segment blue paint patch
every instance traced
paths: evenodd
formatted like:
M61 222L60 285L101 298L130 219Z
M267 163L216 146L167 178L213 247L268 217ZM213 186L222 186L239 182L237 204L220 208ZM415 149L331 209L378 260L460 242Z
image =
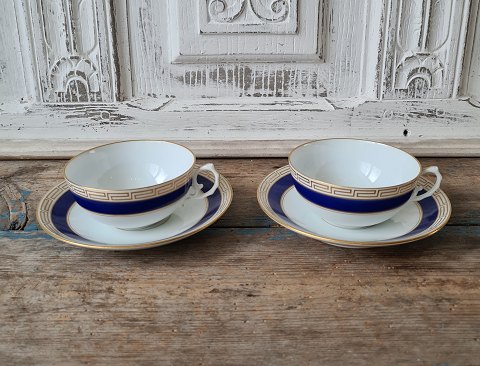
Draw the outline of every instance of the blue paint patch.
M20 190L21 200L23 202L27 199L32 192L33 191L25 190Z
M285 229L280 229L276 230L271 230L274 232L269 236L268 240L273 241L284 241L293 237L299 236L298 235L298 234L289 230Z
M255 236L268 230L271 230L268 228L235 228L235 234L238 235L242 235Z
M26 216L25 212L21 211L23 212L18 212L17 217L17 221L21 223L24 223L26 220Z
M4 239L3 238L11 240L28 239L53 239L52 237L42 231L33 231L29 232L19 231L0 231L0 239Z
M39 227L33 222L29 222L25 227L23 230L23 231L28 232L38 231L39 229Z

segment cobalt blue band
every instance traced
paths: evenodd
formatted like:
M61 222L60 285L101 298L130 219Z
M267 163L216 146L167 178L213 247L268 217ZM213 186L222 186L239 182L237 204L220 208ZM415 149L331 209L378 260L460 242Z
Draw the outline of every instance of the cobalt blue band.
M294 184L297 190L304 198L313 203L328 209L352 213L370 213L386 211L394 209L402 205L408 201L413 193L413 190L399 196L390 198L366 200L358 199L351 199L335 197L320 193L312 190L294 181Z
M138 201L122 202L106 202L96 201L82 197L72 193L77 203L84 208L95 213L111 215L118 215L137 214L155 210L166 206L175 202L186 194L191 185L192 181L190 180L187 184L167 194L150 199Z
M293 227L297 225L284 213L282 206L282 198L287 189L289 189L295 182L292 176L288 174L278 180L273 184L268 192L268 200L269 204L276 214L280 216ZM428 197L418 202L422 210L422 219L418 226L410 232L395 239L401 239L416 235L433 225L437 218L439 213L439 209L435 200L431 197ZM424 189L417 193L422 194L426 192Z

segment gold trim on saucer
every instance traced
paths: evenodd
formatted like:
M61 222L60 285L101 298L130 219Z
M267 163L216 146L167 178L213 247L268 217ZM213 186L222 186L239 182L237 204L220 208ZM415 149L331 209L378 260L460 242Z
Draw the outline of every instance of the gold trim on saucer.
M444 227L451 217L451 204L446 194L440 188L435 192L432 197L436 202L439 210L437 217L434 223L420 233L413 236L407 239L400 240L390 239L376 242L350 241L324 237L317 235L300 227L294 227L287 223L273 211L268 201L268 194L270 189L277 181L290 173L290 167L287 165L274 171L266 176L257 189L257 200L264 213L278 224L288 229L301 235L333 245L352 248L366 248L390 246L408 243L423 239L434 234ZM434 184L427 179L421 176L419 180L427 190Z
M116 251L145 249L168 244L175 242L195 234L203 230L217 221L224 214L231 204L233 197L233 191L232 187L228 181L224 176L220 175L219 191L221 196L221 202L216 213L212 217L199 227L192 231L188 231L163 240L139 244L125 245L96 244L94 241L88 240L85 242L77 241L65 236L55 228L51 219L51 211L55 203L61 195L68 191L68 185L65 181L52 188L42 199L39 203L37 210L37 221L42 230L51 236L56 239L75 246L94 249ZM211 172L201 172L200 175L208 179L212 180L212 176Z

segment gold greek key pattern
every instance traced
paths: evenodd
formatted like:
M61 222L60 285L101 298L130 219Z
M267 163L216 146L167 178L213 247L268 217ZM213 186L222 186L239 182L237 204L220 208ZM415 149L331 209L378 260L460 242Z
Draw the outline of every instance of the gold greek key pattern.
M257 193L257 198L261 206L268 207L273 212L268 202L268 194L270 189L278 180L287 175L290 174L290 169L288 165L271 172L264 180L263 180L258 188Z
M294 169L290 167L291 173L294 179L302 185L315 191L327 195L351 199L380 199L394 197L408 192L414 189L417 181L412 181L399 186L378 189L376 188L367 189L351 188L337 186L310 179Z
M351 248L372 247L379 247L403 244L422 239L434 234L447 224L451 214L451 204L445 193L439 189L432 196L436 203L438 208L438 215L435 221L430 226L415 234L403 237L374 242L360 242L341 240L332 238L322 237L301 227L290 221L285 221L285 219L277 214L270 205L268 199L268 194L270 190L277 181L290 173L290 166L284 166L268 175L261 183L257 191L257 199L263 211L273 220L281 226L305 236L334 245ZM420 177L417 182L419 187L423 187L427 191L432 188L434 184L425 177Z
M153 187L135 189L131 190L113 191L93 189L89 189L74 184L70 182L68 182L71 191L77 195L89 199L105 202L112 202L139 201L153 198L167 194L185 185L192 178L194 167L182 175L175 179Z
M231 204L233 197L233 189L227 180L221 175L218 189L221 196L221 201L219 206L214 215L201 225L193 230L188 230L176 235L167 238L152 242L128 245L116 245L104 244L79 238L75 238L61 232L54 226L52 218L52 210L55 203L63 194L69 190L69 184L65 181L55 187L48 192L40 202L37 211L37 220L40 226L46 233L59 240L76 246L107 250L124 250L143 249L171 243L195 234L209 226L221 217ZM210 172L201 172L200 175L207 178L213 182L215 176Z
M69 184L65 181L58 185L48 192L39 205L37 214L38 216L38 221L44 226L46 230L58 236L64 235L54 226L51 216L52 209L55 203L60 197L64 193L69 189Z

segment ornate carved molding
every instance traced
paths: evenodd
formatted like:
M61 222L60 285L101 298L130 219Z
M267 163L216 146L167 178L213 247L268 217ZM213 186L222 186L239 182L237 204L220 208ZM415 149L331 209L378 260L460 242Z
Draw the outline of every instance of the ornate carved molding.
M468 10L468 0L400 0L390 2L387 6L387 15L390 10L390 17L386 19L385 31L388 36L385 55L384 82L385 89L382 94L388 99L405 98L441 98L450 97L456 92L452 88L454 84L459 84L456 80L456 68L461 67L460 61L463 53L463 44L459 44L458 40L464 38L465 26L464 12Z
M115 74L113 70L110 19L110 10L105 1L97 0L28 0L26 10L33 28L28 30L31 44L34 52L41 100L45 102L61 103L66 102L85 102L115 101Z
M77 56L73 56L63 57L55 62L51 69L49 76L50 95L48 100L53 100L57 102L93 102L102 101L102 96L100 92L100 85L98 72L96 67L90 60Z
M235 21L240 15L244 13L246 7L247 1L245 0L238 1L234 0L233 1L223 0L209 0L207 5L209 19L219 23L231 23Z
M292 0L171 0L168 16L169 49L172 63L235 62L239 61L252 62L302 62L322 62L326 23L325 18L326 0L310 0L306 1Z
M464 68L462 72L463 77L462 94L470 97L469 102L476 107L480 107L480 0L472 0L470 17L469 22L468 37L466 42Z
M297 0L202 0L199 7L200 31L203 33L269 33L282 34L295 33L298 27L297 20Z

